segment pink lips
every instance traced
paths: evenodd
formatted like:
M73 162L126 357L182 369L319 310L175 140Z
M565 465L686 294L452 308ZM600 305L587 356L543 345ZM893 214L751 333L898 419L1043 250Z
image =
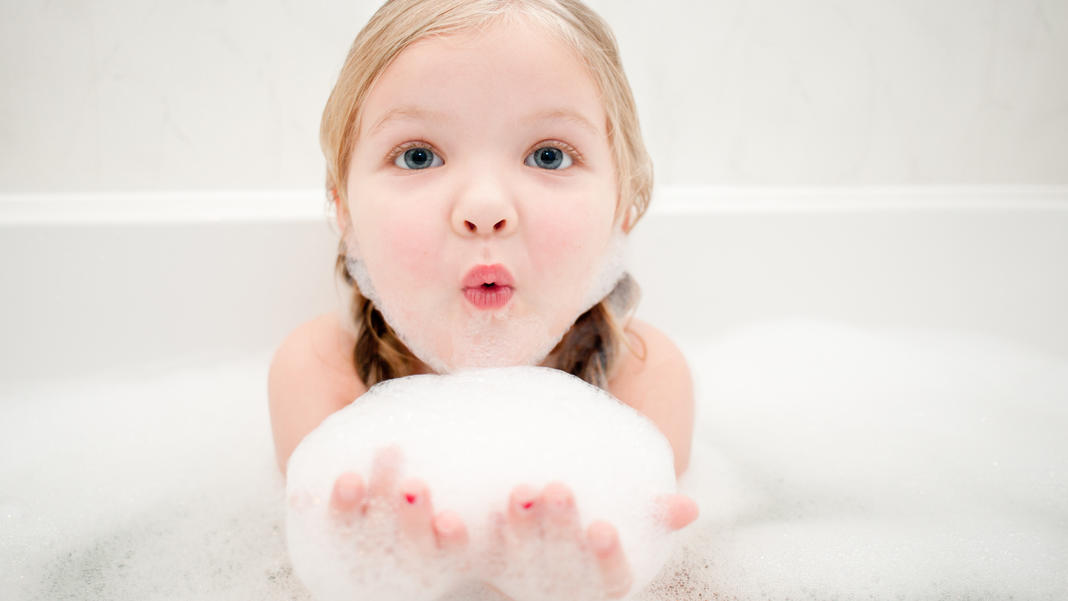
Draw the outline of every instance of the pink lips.
M509 301L513 292L513 279L511 273L502 265L497 264L493 265L478 265L471 269L463 279L463 291L467 300L480 309L495 309L505 306Z

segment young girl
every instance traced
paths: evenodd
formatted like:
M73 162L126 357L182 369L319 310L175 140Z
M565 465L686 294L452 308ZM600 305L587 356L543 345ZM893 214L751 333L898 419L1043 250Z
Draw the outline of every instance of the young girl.
M341 233L336 270L353 288L351 314L343 318L328 313L299 327L286 338L272 360L269 379L270 410L278 463L284 474L290 454L305 435L378 382L402 376L480 366L538 364L564 370L601 387L653 420L672 445L677 476L688 467L693 421L693 390L684 357L662 333L631 316L638 297L635 283L618 266L619 243L644 213L651 194L651 164L641 140L634 102L608 25L577 0L392 0L383 5L356 38L322 116L321 141L327 161L327 187ZM420 480L397 481L397 452L381 452L370 474L339 473L331 503L340 520L356 525L378 506L395 508L401 532L436 553L464 553L467 529L455 513L433 511L430 492ZM622 596L630 587L627 565L613 525L596 521L583 533L575 520L577 502L567 487L555 482L539 490L518 481L510 499L500 500L505 528L533 546L544 536L566 536L592 556L605 597ZM666 527L677 530L696 518L696 505L684 495L662 498Z

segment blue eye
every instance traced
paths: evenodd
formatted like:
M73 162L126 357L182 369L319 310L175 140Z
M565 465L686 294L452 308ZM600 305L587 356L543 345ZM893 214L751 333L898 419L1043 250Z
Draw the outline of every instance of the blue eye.
M528 166L554 170L566 168L572 165L572 158L565 152L558 148L550 146L545 146L537 149L528 156L524 164Z
M434 152L428 148L422 147L414 147L407 150L396 157L394 164L399 167L405 169L423 169L440 166L444 163L441 158L434 154Z

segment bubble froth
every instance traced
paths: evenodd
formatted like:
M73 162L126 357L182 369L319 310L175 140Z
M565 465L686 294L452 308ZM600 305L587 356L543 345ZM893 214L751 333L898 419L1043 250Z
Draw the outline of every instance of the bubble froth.
M521 601L547 600L566 593L577 599L596 599L599 595L589 588L598 582L590 551L576 548L575 540L593 520L604 520L616 526L636 583L642 586L657 573L670 547L670 535L657 520L655 498L675 491L672 449L652 422L603 391L563 372L546 368L518 367L463 371L448 376L422 375L383 382L331 417L304 439L289 461L287 495L306 495L320 502L290 507L287 529L291 555L297 572L322 601L367 596L379 599L429 600L470 580L488 581ZM459 513L469 531L471 572L458 571L456 561L435 560L402 545L388 556L377 551L374 545L398 539L394 513L375 512L384 519L373 532L339 533L326 503L337 477L347 471L369 475L376 450L389 447L400 448L403 459L398 479L416 477L427 481L434 510ZM562 482L572 490L582 526L573 538L530 545L523 540L508 540L510 530L501 531L495 516L506 513L511 490L522 483L540 489L551 482ZM505 548L510 552L507 562L497 562Z
M472 311L465 306L454 322L442 324L456 308L447 304L457 300L458 294L447 300L446 306L433 304L416 311L411 298L389 301L376 286L365 262L360 257L359 245L353 234L346 235L346 268L362 295L369 299L407 348L436 373L448 373L459 369L524 365L536 365L542 362L560 341L577 318L607 296L624 276L625 234L617 229L613 234L602 256L590 274L590 280L584 290L561 290L550 307L518 315L515 301L500 309ZM568 308L574 312L563 319L553 313L561 307Z
M679 543L663 569L635 601L858 599L894 600L1015 599L1058 601L1068 598L1068 516L1063 499L1068 498L1068 361L1000 340L949 332L864 329L829 323L771 323L683 346L696 382L697 420L691 464L677 486L699 501L701 518L676 536ZM285 485L274 462L264 390L271 348L251 356L207 356L154 367L101 372L90 377L20 385L10 381L0 403L0 509L0 599L39 601L62 599L261 599L265 601L310 601L314 598L294 574L285 547ZM503 595L476 582L446 593L439 601L503 601ZM477 439L483 429L474 418L450 422Z

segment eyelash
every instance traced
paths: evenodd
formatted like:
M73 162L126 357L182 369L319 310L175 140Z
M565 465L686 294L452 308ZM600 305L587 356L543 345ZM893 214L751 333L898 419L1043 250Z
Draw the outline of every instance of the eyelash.
M580 152L571 145L559 140L546 140L536 144L528 151L527 155L535 150L542 148L546 146L556 148L570 155L573 161L579 163L583 162L583 158Z
M412 148L429 148L435 155L442 156L440 152L431 144L421 141L411 141L402 143L389 152L385 160L387 164L393 164L397 157Z
M584 162L583 158L580 152L571 145L559 140L546 140L533 145L525 157L535 150L545 147L551 147L556 148L567 153L571 156L573 163L580 163ZM444 156L432 145L423 141L409 141L401 144L394 148L387 156L385 160L387 164L392 165L398 156L412 148L429 148L436 156Z

